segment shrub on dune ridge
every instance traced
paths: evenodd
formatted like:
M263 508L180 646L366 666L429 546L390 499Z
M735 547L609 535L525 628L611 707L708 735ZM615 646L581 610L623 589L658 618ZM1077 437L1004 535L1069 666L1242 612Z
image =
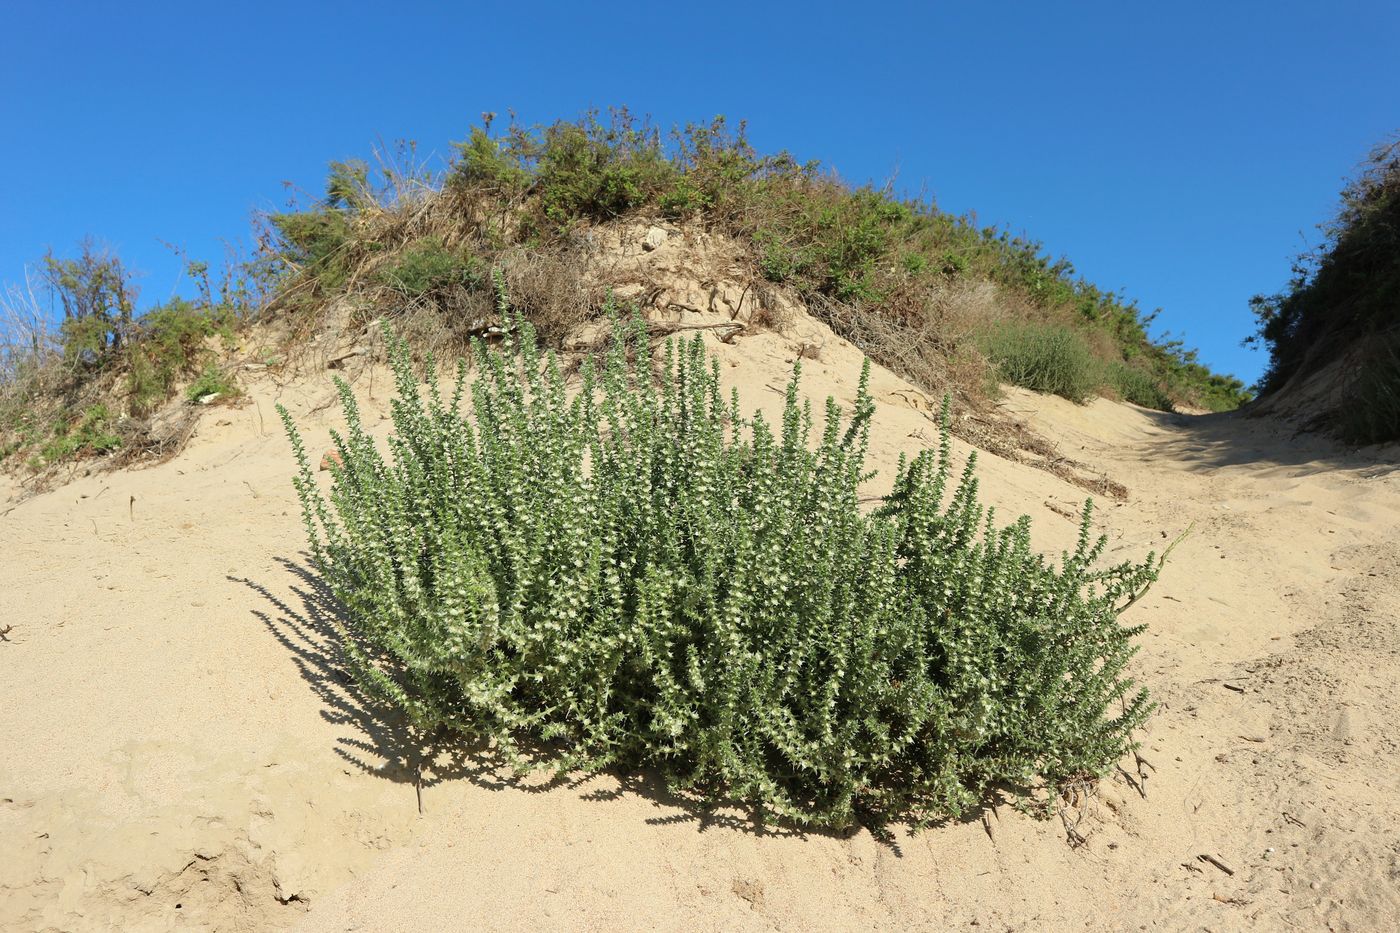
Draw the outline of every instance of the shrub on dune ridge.
M737 392L726 400L702 340L664 344L657 376L644 322L615 326L614 343L599 367L584 366L579 391L570 395L553 356L541 356L529 324L518 324L502 350L474 346L476 378L461 361L450 400L419 383L403 343L390 339L397 389L387 458L364 429L349 385L339 382L347 431L335 435L329 495L321 493L298 431L285 408L280 411L300 466L295 481L315 563L344 608L346 654L362 689L399 707L423 732L455 731L521 769L653 768L671 788L707 805L738 801L766 815L824 828L896 821L924 824L961 813L998 788L1029 804L1063 781L1106 770L1125 752L1151 704L1123 673L1141 627L1122 626L1117 615L1157 578L1161 559L1098 568L1105 541L1091 537L1087 503L1077 546L1056 566L1031 550L1027 518L1002 528L978 501L972 461L955 484L946 423L940 448L901 462L892 491L872 512L862 512L858 497L874 406L863 376L853 413L828 400L819 435L795 365L780 426L741 416Z

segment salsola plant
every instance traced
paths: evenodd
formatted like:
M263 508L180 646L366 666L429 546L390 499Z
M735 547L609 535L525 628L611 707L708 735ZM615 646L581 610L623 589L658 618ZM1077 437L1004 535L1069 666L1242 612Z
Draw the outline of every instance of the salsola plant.
M336 435L330 494L320 492L296 426L280 411L301 468L296 481L315 563L344 608L346 653L362 688L401 708L417 727L436 735L450 729L522 769L648 768L701 805L740 802L760 814L828 828L902 820L917 825L959 814L996 788L1024 802L1041 801L1062 781L1102 772L1127 751L1150 703L1123 674L1139 627L1122 626L1117 616L1158 574L1160 558L1098 569L1105 541L1093 539L1086 503L1077 548L1056 565L1031 551L1027 518L1002 528L978 500L971 459L955 484L946 415L940 448L901 462L890 494L868 512L858 498L874 407L865 369L852 413L828 399L821 425L799 394L799 365L794 367L781 424L741 416L737 392L726 399L701 339L666 343L658 361L639 319L618 324L610 351L570 389L554 356L540 354L530 325L519 322L501 349L474 346L474 367L460 361L451 398L417 377L403 342L390 339L397 386L387 458L366 432L350 387L339 382L347 429Z

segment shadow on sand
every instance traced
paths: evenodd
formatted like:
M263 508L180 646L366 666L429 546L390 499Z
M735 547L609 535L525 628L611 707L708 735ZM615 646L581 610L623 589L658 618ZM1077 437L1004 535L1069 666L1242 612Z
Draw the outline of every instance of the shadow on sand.
M1393 445L1388 447L1352 448L1315 431L1304 430L1273 417L1253 416L1248 409L1234 412L1198 415L1142 410L1163 431L1144 445L1144 455L1155 459L1179 461L1192 471L1205 471L1242 465L1276 466L1298 476L1341 470L1355 471L1364 476L1379 476L1400 469L1400 450Z

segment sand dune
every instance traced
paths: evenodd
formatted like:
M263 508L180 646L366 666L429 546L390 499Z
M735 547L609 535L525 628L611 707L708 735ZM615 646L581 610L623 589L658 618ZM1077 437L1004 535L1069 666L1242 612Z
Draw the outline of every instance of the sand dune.
M1160 703L1136 760L1048 823L1008 810L892 840L792 834L721 820L709 825L639 777L524 789L443 760L425 767L420 817L407 736L348 690L330 642L330 606L306 565L287 448L271 406L286 403L319 445L335 421L327 373L286 386L253 380L245 407L209 411L184 454L151 470L93 473L43 495L0 505L7 643L0 643L0 929L410 929L547 927L577 929L953 929L1393 929L1400 926L1400 578L1400 473L1392 460L1354 456L1268 419L1163 414L1101 400L1084 407L1012 390L1003 403L1080 461L1127 485L1129 497L1096 513L1117 555L1141 555L1192 528L1158 584L1129 617L1149 624L1135 670ZM789 361L802 345L822 347L807 367L806 392L851 400L861 355L812 319L798 318L790 331L711 343L747 406L777 411ZM1030 513L1038 546L1055 551L1072 543L1081 491L1044 471L982 454L983 492L1007 516ZM888 477L899 454L934 442L934 399L880 369L873 460ZM370 367L355 376L369 419L384 414L390 382Z

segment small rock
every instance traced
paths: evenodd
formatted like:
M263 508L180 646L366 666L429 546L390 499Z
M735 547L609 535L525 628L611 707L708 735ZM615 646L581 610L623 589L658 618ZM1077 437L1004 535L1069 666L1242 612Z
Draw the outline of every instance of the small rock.
M1347 708L1343 708L1336 720L1333 730L1333 737L1347 745L1354 745L1356 741L1365 730L1364 716L1358 711Z
M761 882L747 879L736 879L733 883L731 888L734 894L746 901L754 908L759 908L763 905L764 895L764 887Z
M197 404L204 405L209 405L221 397L221 393L215 392L200 396Z
M665 230L657 226L651 226L646 233L643 239L642 245L644 250L649 252L655 250L667 240L668 236Z
M337 451L332 449L326 451L321 459L319 467L320 471L326 471L330 469L333 464L339 467L343 467L343 460Z

